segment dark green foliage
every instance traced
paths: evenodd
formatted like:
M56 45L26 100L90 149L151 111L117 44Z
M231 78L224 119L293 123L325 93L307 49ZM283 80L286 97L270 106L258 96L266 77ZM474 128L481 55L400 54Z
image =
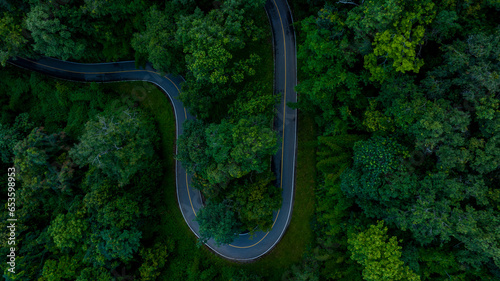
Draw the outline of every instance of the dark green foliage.
M32 7L29 13L27 14L25 23L26 27L30 32L30 36L32 37L34 42L33 46L33 50L48 56L57 57L66 60L70 58L80 59L83 55L85 51L86 45L84 40L72 38L73 29L69 28L61 22L59 18L55 17L51 17L51 8L45 4L39 4Z
M86 124L84 133L80 139L80 143L75 146L70 152L71 157L75 160L75 163L81 166L88 165L92 167L96 167L110 178L117 181L120 186L128 184L133 176L140 170L144 169L154 157L154 144L158 140L152 124L147 122L147 118L142 113L135 110L123 109L117 113L111 112L107 112L101 115Z
M29 113L22 113L16 117L15 121L12 127L6 124L4 125L0 123L0 155L2 163L12 163L13 150L17 142L26 137L33 127L33 123L29 121Z
M210 160L208 155L206 155L207 145L205 136L205 127L202 121L198 120L187 120L183 125L184 133L178 137L177 146L178 144L178 150L176 158L183 163L183 166L189 174L203 173L204 169Z
M234 236L225 232L230 231L238 232L240 226L248 230L268 230L272 224L272 213L281 206L281 198L279 190L271 182L275 179L269 172L269 157L277 152L277 135L268 127L265 116L259 115L239 119L238 123L224 120L219 124L210 124L206 129L202 121L186 121L183 134L178 138L178 150L177 159L182 162L187 171L194 174L193 186L201 190L209 201L208 206L214 201L226 202L223 209L220 204L205 211L206 217L200 218L200 227L204 229L203 242L212 235L217 235L216 242L221 243L229 243ZM214 225L217 212L223 212L218 215L227 219L224 225ZM224 227L224 232L219 234L216 227ZM230 224L239 226L235 229Z
M140 33L135 33L131 43L133 48L141 55L145 56L149 62L151 62L154 68L161 71L177 74L184 70L185 64L180 45L175 39L176 30L176 25L173 14L169 14L168 10L178 9L179 7L172 5L172 7L168 7L166 12L157 10L155 6L151 7L146 17L146 29Z
M498 231L492 229L498 225L498 191L495 182L499 180L498 112L499 94L498 13L492 1L437 1L412 2L381 0L377 1L346 1L325 5L316 16L302 20L303 42L299 47L299 59L303 59L303 78L296 90L301 93L298 108L317 112L317 121L326 136L333 132L342 136L351 129L374 134L369 140L356 143L352 161L345 148L320 136L318 167L322 173L317 190L317 227L331 236L319 239L314 252L325 279L339 280L354 268L346 261L333 262L330 258L345 250L345 241L340 234L349 230L347 225L360 223L365 216L385 220L390 230L404 240L402 250L405 262L424 280L493 280L499 265L494 253L498 251ZM339 245L331 251L332 240ZM488 216L489 222L482 221Z
M141 276L142 280L147 281L151 281L155 280L160 274L161 269L165 266L169 254L169 250L165 244L161 243L157 243L151 248L140 249L140 254L143 260L143 263L139 269Z
M231 187L231 189L225 197L232 202L233 207L238 214L238 218L246 229L250 231L255 231L256 227L261 230L266 231L270 230L273 224L273 212L281 207L281 193L279 188L275 186L272 182L274 179L273 174L268 172L266 173L259 174L253 179L246 178L233 183L235 185Z
M149 196L151 197L157 184L162 166L156 156L150 157L144 164L142 173L136 176L137 172L130 169L126 171L133 179L119 185L118 180L107 176L96 167L83 166L78 170L69 155L70 149L77 150L72 140L63 132L49 134L42 128L35 128L29 132L33 125L28 119L28 113L22 113L15 118L12 128L3 127L12 138L5 139L11 142L16 141L13 152L17 178L16 215L20 222L16 229L18 236L16 246L18 250L16 275L7 274L13 280L113 280L111 272L114 268L137 259L137 253L141 243L143 220L150 212ZM148 130L148 135L142 135L129 124L127 128L131 139L140 135L141 139L154 153L156 138L155 127L148 118L132 119ZM146 257L144 276L155 276L150 269L161 270L161 265L154 264ZM122 148L133 154L138 151L132 145ZM65 106L65 95L60 95L58 102ZM48 100L43 100L38 106L43 109ZM134 110L137 116L144 116L138 110ZM55 84L56 88L67 84ZM127 135L125 130L118 134ZM85 92L75 92L75 96ZM56 93L65 93L66 89ZM86 95L80 95L80 99Z
M246 52L245 56L242 51L250 41L256 41L262 38L263 31L255 25L252 19L243 15L251 14L258 6L262 5L263 1L255 1L251 2L237 0L239 1L224 1L219 9L214 9L207 13L199 9L195 10L193 14L181 17L177 23L178 28L175 40L183 47L188 72L186 78L186 82L181 93L181 99L195 116L204 120L209 120L217 122L221 119L213 112L227 112L227 104L230 104L236 94L234 85L238 83L240 89L244 89L244 82L249 76L253 76L256 72L255 66L261 57L251 52Z
M116 97L116 93L106 92L102 91L100 85L94 83L89 87L83 87L79 84L75 84L64 81L51 81L47 78L35 73L29 75L18 70L7 69L0 71L0 97L3 101L2 106L2 123L15 122L14 118L8 113L13 112L25 112L29 113L30 119L36 126L42 126L50 133L58 132L63 130L72 138L78 137L81 133L87 120L108 107L113 108L123 105L121 101L112 99Z
M402 165L403 159L408 153L405 148L398 144L395 140L380 137L376 137L365 141L360 141L354 146L353 167L346 170L342 175L342 191L349 197L355 197L363 202L372 200L386 202L390 202L396 198L400 200L407 198L413 193L412 185L402 184L392 184L390 188L385 188L384 183L393 181L393 176L396 180L407 171ZM359 205L364 208L364 203ZM393 188L396 186L400 187L397 189Z
M196 220L200 225L200 243L206 243L212 237L218 245L231 243L240 232L240 225L236 219L236 215L230 206L224 202L216 203L209 200L205 207L197 214Z

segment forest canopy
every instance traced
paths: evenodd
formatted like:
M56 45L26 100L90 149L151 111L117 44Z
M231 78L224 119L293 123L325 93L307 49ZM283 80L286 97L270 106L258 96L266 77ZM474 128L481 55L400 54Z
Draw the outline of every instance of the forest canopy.
M317 187L317 228L324 235L318 235L316 258L305 262L304 268L320 268L319 279L378 280L389 278L395 280L474 280L492 280L500 277L499 219L500 141L500 83L500 7L497 1L414 1L380 0L327 2L317 8L317 15L306 17L299 22L302 38L298 52L303 78L297 87L300 97L298 107L314 115L320 131L318 138L318 164L320 182ZM345 258L351 257L356 263L338 262L339 249L346 249ZM396 247L398 239L402 254L392 258L387 249ZM384 265L391 259L409 266ZM380 237L382 231L391 233L395 240ZM387 243L379 249L372 248L372 243ZM331 243L337 243L337 250L331 250ZM380 260L373 260L372 253L376 253Z

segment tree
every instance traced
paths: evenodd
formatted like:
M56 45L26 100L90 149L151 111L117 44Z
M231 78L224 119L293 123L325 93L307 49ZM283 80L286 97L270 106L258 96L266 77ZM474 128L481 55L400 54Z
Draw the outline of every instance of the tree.
M249 3L246 1L236 0L234 1L224 1L219 9L213 9L206 14L198 7L192 15L183 16L177 21L178 27L176 35L176 41L183 46L188 72L180 97L183 102L197 118L207 120L216 112L227 112L227 106L235 97L234 84L241 84L246 78L255 74L255 67L260 57L253 53L243 56L241 51L249 40L256 41L262 38L262 31L253 23L252 19L244 15L256 7L261 1L253 1Z
M86 47L86 43L82 40L72 38L72 29L62 23L60 18L51 16L50 7L47 5L40 4L32 7L26 18L26 28L30 31L34 41L33 50L50 57L56 57L65 60L71 58L80 59L84 54Z
M365 67L373 74L371 79L383 82L387 75L384 61L381 65L377 64L377 58L382 57L386 62L388 58L393 61L392 66L396 72L400 72L413 71L418 73L423 64L423 60L417 58L417 47L422 45L425 31L425 26L430 24L433 20L436 12L434 3L430 1L420 2L415 5L402 1L382 1L382 5L373 1L368 3L363 7L365 15L373 13L373 17L366 17L362 20L358 22L354 21L349 23L350 25L359 23L359 28L367 28L374 27L377 32L372 43L374 52L365 56ZM379 14L372 10L381 11L385 11ZM391 28L389 24L390 22L396 28ZM368 32L364 30L360 32Z
M153 247L149 248L144 248L140 250L140 254L143 260L143 262L139 269L142 280L147 281L153 281L158 279L156 278L160 275L160 271L165 265L166 261L169 254L169 250L167 246L161 243L156 243Z
M25 215L31 217L30 213L42 211L43 214L49 217L53 210L61 210L68 206L71 202L66 199L74 196L74 176L75 172L73 163L67 154L69 149L68 142L64 133L60 133L49 135L41 128L34 128L26 138L18 142L14 149L14 164L16 168L18 179L22 182L23 186L19 193L19 204L22 208L17 215L21 216Z
M343 133L345 129L341 126L342 122L357 123L359 118L353 109L359 109L363 100L361 83L364 79L361 75L353 70L354 64L359 60L357 50L350 47L352 43L346 35L347 31L344 22L346 18L345 12L339 11L333 6L327 5L317 13L318 17L309 17L301 22L301 29L306 36L303 44L299 45L297 57L304 61L302 69L306 76L297 86L297 92L300 93L299 106L314 111L319 107L321 118L316 118L319 125L325 130L325 134Z
M84 236L86 236L87 229L89 228L88 222L84 216L82 216L86 213L80 212L76 213L58 214L56 218L52 222L48 229L48 232L54 241L54 242L58 249L65 250L72 249L78 252L77 246L81 245L81 241L85 241Z
M94 166L98 168L109 177L117 181L120 186L128 184L134 175L142 169L148 166L148 162L154 159L154 144L158 138L153 126L147 118L142 115L145 113L135 110L124 110L117 114L109 111L97 116L94 120L89 121L85 126L85 131L80 139L80 143L73 147L70 152L70 156L75 159L75 163L81 166L86 165Z
M0 62L2 66L5 66L8 59L24 53L26 48L26 43L29 41L22 35L22 28L20 23L18 19L7 13L4 13L2 18L0 18Z
M265 118L258 116L247 119L241 119L236 123L230 123L224 119L220 124L212 124L205 130L208 147L206 153L214 160L209 165L207 172L207 178L210 183L215 184L226 182L231 178L240 178L253 171L260 173L264 172L268 166L266 158L276 153L277 149L277 137L275 133L264 124Z
M363 273L364 280L420 280L420 277L410 270L409 267L404 265L404 262L400 260L402 254L401 251L402 247L398 245L397 238L394 236L389 238L387 234L387 227L384 227L383 222L379 221L376 225L371 225L368 230L355 234L351 235L348 241L351 254L351 258L364 266Z
M261 85L250 84L248 91L244 90L237 96L236 100L232 103L227 111L229 114L229 118L233 120L247 119L253 116L265 116L267 120L272 120L272 119L276 112L275 107L279 100L279 95L273 95L270 93L262 93L261 89Z
M252 22L245 22L243 15L245 11L242 6L246 1L225 1L221 9L215 9L204 15L200 9L195 10L194 14L180 18L177 34L177 39L183 44L188 69L192 72L197 83L224 84L231 80L237 83L243 81L243 74L252 75L256 72L251 68L259 57L253 54L247 59L242 59L238 61L232 60L233 56L232 51L244 48L246 39L258 40L259 36L257 28ZM240 26L248 26L246 33Z
M177 142L178 150L176 159L182 162L183 166L189 174L202 173L210 160L206 152L208 148L205 135L205 124L200 120L186 120L183 125L183 134L179 136Z
M113 278L107 269L103 267L87 267L82 270L76 280L77 281L85 281L89 280L104 281L110 281L114 280Z
M270 230L273 224L273 213L281 207L281 202L282 198L280 193L280 189L271 183L275 179L271 173L267 172L258 175L253 178L245 178L232 186L228 194L223 197L230 201L233 208L238 213L238 219L246 229L252 232L258 229L265 231Z
M1 161L6 164L12 162L13 150L18 141L22 140L30 132L34 125L29 119L29 113L22 113L17 116L12 127L0 123L0 153Z
M156 6L152 6L146 16L145 30L139 33L135 33L131 43L136 52L143 54L152 64L155 69L162 71L178 74L184 70L185 63L183 59L182 52L180 46L175 39L176 27L174 16L166 11L165 12L157 10Z
M207 196L217 194L218 186L225 187L230 179L243 177L253 171L260 173L264 172L269 166L267 158L277 152L277 136L267 125L265 116L254 116L247 119L241 119L236 123L224 120L219 124L211 124L204 130L202 121L187 121L185 131L178 140L179 148L177 159L182 162L188 172L193 173L209 182L203 187L199 184L197 188L203 188Z
M130 1L118 0L84 0L84 5L81 6L82 12L89 15L94 18L99 18L108 16L112 18L115 22L126 17L129 17L134 14L142 11L146 7L146 3L142 0L134 0Z
M89 242L86 248L87 252L83 260L86 263L93 264L94 267L106 266L108 267L117 262L117 261L125 263L131 261L133 256L138 250L140 243L140 239L142 236L142 232L135 228L126 229L122 229L112 226L113 227L100 229L92 229L92 233L90 235L90 239L86 240Z
M404 175L404 179L409 177L406 174L406 167L401 164L408 153L405 148L392 139L381 137L373 137L366 141L357 142L354 146L353 167L346 169L342 175L341 182L342 191L349 197L355 197L359 205L367 212L373 212L377 213L382 210L371 205L375 202L391 203L394 200L400 201L410 197L415 192L415 188L414 184L391 184L391 182L397 183L402 175Z
M226 244L233 242L240 232L240 224L237 219L234 211L225 202L217 203L209 200L205 207L201 209L196 218L196 220L200 226L200 243L206 243L211 238L213 238L217 245Z
M44 262L42 273L42 277L38 280L48 281L52 281L68 279L74 279L77 275L78 269L81 265L81 256L74 255L76 256L62 255L56 260L50 259Z
M316 165L319 170L326 174L336 174L340 170L347 168L351 162L352 158L352 149L356 142L363 140L365 137L358 135L350 135L330 136L324 135L318 137L319 148L317 154L317 159L318 161Z

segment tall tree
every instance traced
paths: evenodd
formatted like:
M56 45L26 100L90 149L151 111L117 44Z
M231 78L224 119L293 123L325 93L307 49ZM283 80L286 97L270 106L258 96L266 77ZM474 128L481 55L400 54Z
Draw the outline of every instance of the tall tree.
M25 24L28 30L29 30L34 41L33 50L47 56L60 58L64 60L71 58L80 59L84 54L86 48L86 44L83 40L72 37L73 30L69 27L61 22L61 19L53 16L55 15L50 11L50 5L38 4L40 5L33 6L31 10L27 15Z
M128 184L136 173L148 165L147 163L154 158L154 145L158 137L150 121L139 110L131 110L125 109L117 113L111 112L107 112L88 122L85 127L85 131L80 139L80 143L71 149L70 154L77 164L81 166L86 165L94 166L98 168L108 176L115 180L122 186Z
M403 261L401 261L401 251L402 247L398 245L397 238L394 236L389 238L387 234L387 227L384 227L383 222L379 221L376 225L371 225L368 230L352 235L348 241L350 245L349 249L351 252L352 258L364 266L363 273L364 280L420 280L420 277L410 270L408 266L405 266Z
M185 62L182 53L182 49L175 39L175 35L177 31L174 15L169 13L168 11L161 11L157 10L156 6L152 6L146 16L145 30L139 33L135 33L131 41L132 46L136 51L147 58L157 70L172 73L180 74L185 68ZM173 9L178 7L168 7Z
M212 237L218 245L227 244L231 243L240 232L240 225L237 219L234 210L230 207L225 202L217 203L210 200L204 208L197 215L196 219L200 226L200 243L206 243Z

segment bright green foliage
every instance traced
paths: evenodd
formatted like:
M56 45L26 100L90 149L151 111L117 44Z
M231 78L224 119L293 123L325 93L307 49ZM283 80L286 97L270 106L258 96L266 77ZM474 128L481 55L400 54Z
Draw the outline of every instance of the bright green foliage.
M184 47L184 52L187 54L186 59L188 69L192 72L196 83L225 84L231 80L237 83L242 82L244 75L253 75L256 71L252 68L258 58L252 54L249 58L233 61L233 51L244 48L246 40L250 39L256 41L260 35L256 27L250 19L246 19L243 15L245 12L245 1L238 1L225 1L222 5L221 9L214 9L205 15L201 10L197 9L194 14L181 18L179 23L179 28L177 32L177 39L181 42ZM249 27L244 30L242 26Z
M278 139L275 132L267 126L266 119L261 116L257 116L249 119L240 119L237 124L235 124L231 131L232 135L232 150L230 154L232 160L234 160L244 173L251 171L255 171L262 174L268 167L266 158L276 153L278 149L277 143Z
M227 200L224 204L208 203L204 209L205 215L201 216L200 223L203 227L202 242L211 237L222 244L231 242L235 233L239 233L240 226L252 231L257 229L266 230L272 226L272 213L281 206L280 190L270 183L273 179L272 175L266 172L269 168L268 158L277 152L277 136L269 127L265 117L261 115L250 117L239 119L238 123L224 120L219 124L211 124L205 129L202 121L186 121L183 134L179 137L177 159L181 161L188 173L194 173L193 186L201 190L210 202L217 200ZM217 216L224 220L216 220Z
M366 126L368 132L384 131L389 132L393 132L395 129L393 123L392 125L393 120L389 117L385 116L381 111L377 110L377 101L371 99L369 108L365 112L365 118L363 121L363 125Z
M48 229L48 233L50 234L53 239L56 246L60 249L74 249L81 244L86 233L89 227L88 223L83 216L83 213L73 214L75 213L69 213L65 214L59 214L51 223Z
M70 152L71 157L75 159L75 163L81 166L86 165L90 165L98 168L109 177L118 181L119 185L124 185L128 184L134 175L140 170L147 166L147 162L153 159L154 153L154 147L157 137L151 123L143 116L141 112L134 110L124 110L117 114L107 112L88 122L85 127L85 131L80 139L80 143L73 148Z
M140 254L143 260L143 262L139 270L141 276L141 280L148 281L152 281L157 280L157 278L160 274L160 270L165 266L167 258L169 254L169 250L168 250L167 246L161 243L157 243L151 248L140 249Z
M72 38L72 30L62 23L61 24L61 19L51 17L50 14L49 6L41 4L40 5L34 6L28 14L26 20L26 28L30 31L34 41L33 50L39 52L47 56L60 58L65 60L71 57L78 59L82 57L85 51L86 45L83 40L75 39Z
M400 260L401 256L401 249L395 236L389 238L387 234L387 227L384 227L383 222L379 221L376 225L371 225L369 229L363 232L351 236L348 241L350 250L352 254L352 258L364 266L363 273L364 280L420 280L420 277L410 270L408 266L405 266L403 261Z
M260 60L259 56L250 51L243 51L248 41L256 41L262 38L263 31L253 23L253 18L245 16L252 13L263 1L249 1L235 0L233 1L223 1L219 9L213 9L206 13L198 8L190 15L182 16L176 21L178 28L175 39L183 48L188 72L186 76L186 82L180 95L181 99L194 115L204 120L215 119L210 121L220 122L221 118L215 118L217 112L228 112L228 106L237 96L236 88L243 89L243 84L249 76L253 76L256 72L255 66ZM235 88L235 84L242 85Z
M400 72L413 71L417 73L423 64L423 60L417 58L417 47L423 44L425 26L431 23L435 15L434 3L430 1L419 2L414 4L410 2L390 0L391 1L370 1L362 7L365 16L372 13L373 17L366 17L359 23L360 32L370 34L374 28L376 32L373 43L374 48L372 53L365 56L365 66L372 74L372 79L381 82L385 80L386 73L383 64L378 66L377 58L382 57L386 60L390 59L396 72ZM378 14L377 11L384 11ZM363 30L364 27L369 30Z
M247 119L253 116L259 116L257 115L265 116L267 120L271 120L275 114L275 106L278 102L280 97L277 95L263 94L260 89L260 85L252 85L255 90L246 91L238 95L237 99L236 99L228 110L228 112L230 115L230 119L236 120L243 119Z
M240 231L240 225L237 220L235 212L224 202L220 203L209 201L206 205L198 214L196 220L200 226L200 243L206 243L212 237L218 245L231 243L238 235Z
M0 64L5 67L7 59L22 54L23 51L27 42L26 38L22 35L22 29L20 23L11 15L4 13L2 18L0 18Z
M80 257L76 256L70 257L72 256L63 255L65 256L61 256L56 260L50 259L44 262L42 273L42 277L37 280L44 281L54 281L68 279L73 279L77 276L75 274L80 264Z
M357 269L344 260L339 252L344 250L342 233L349 231L349 225L364 224L364 217L383 219L396 231L404 231L405 245L403 256L413 270L428 280L492 280L498 277L498 202L499 160L500 105L498 94L500 88L498 12L490 1L421 1L375 0L371 1L342 1L324 6L315 18L309 17L300 22L304 42L299 47L298 57L303 60L303 77L296 90L300 93L298 108L314 112L323 135L342 134L349 130L374 132L371 140L358 142L354 149L353 163L350 168L349 149L324 142L321 137L318 152L318 167L321 173L316 191L318 231L335 236L318 240L313 252L323 279L342 280ZM339 84L345 81L358 81L350 84ZM423 252L424 248L432 248L433 252Z
M179 149L177 158L182 162L188 172L195 173L207 180L210 186L221 185L225 185L232 178L240 178L253 171L260 173L264 172L269 166L267 161L268 157L276 153L277 149L277 135L266 125L266 119L262 116L258 116L247 119L241 119L236 123L231 123L225 120L218 124L211 124L203 131L203 123L200 121L190 121L186 122L185 133L178 139Z

